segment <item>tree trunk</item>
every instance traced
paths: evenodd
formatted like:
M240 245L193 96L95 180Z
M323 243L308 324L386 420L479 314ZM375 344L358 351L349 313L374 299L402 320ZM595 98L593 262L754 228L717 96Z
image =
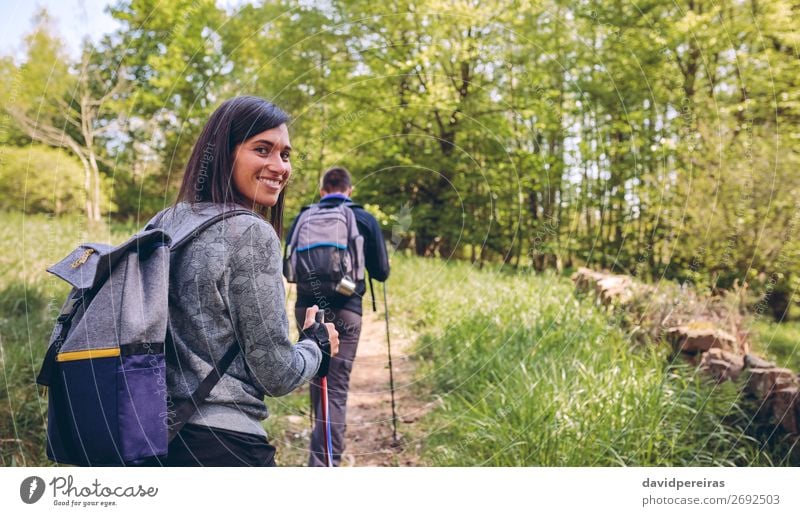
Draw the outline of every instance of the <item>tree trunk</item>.
M82 156L80 156L84 171L84 180L85 208L87 220L92 222L94 212L92 200L92 190L91 186L92 180L92 172L88 161Z
M101 178L98 165L95 157L94 152L90 152L89 161L91 166L91 170L93 178L94 186L92 194L92 216L90 220L94 222L99 222L101 219Z

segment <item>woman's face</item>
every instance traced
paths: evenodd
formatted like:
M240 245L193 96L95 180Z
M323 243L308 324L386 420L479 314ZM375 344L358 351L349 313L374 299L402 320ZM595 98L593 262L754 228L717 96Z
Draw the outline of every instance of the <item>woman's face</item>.
M285 186L291 174L290 154L291 150L287 126L283 124L277 127L261 132L239 144L234 149L234 166L232 174L233 185L237 191L249 204L270 207L276 204L280 193Z

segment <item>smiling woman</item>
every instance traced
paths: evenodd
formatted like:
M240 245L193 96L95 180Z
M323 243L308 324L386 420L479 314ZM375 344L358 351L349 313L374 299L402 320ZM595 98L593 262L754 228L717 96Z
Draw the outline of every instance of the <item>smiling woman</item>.
M262 213L268 217L277 234L281 234L284 199L284 188L291 173L290 153L291 149L287 124L289 116L275 105L261 98L252 96L240 96L226 101L212 114L196 143L187 165L182 184L178 196L178 201L193 204L201 202L222 203L237 203Z
M295 345L289 338L281 265L280 234L285 188L291 173L288 116L275 105L259 97L244 96L231 99L219 106L205 125L189 159L176 204L156 216L149 224L175 236L198 226L193 239L170 255L169 318L172 341L166 350L167 388L170 404L169 424L178 434L170 443L167 458L157 457L151 465L184 466L273 466L275 450L268 442L261 422L269 416L263 396L283 396L312 378L323 363L338 351L338 335L332 324L328 324L331 350L306 337ZM313 325L317 306L308 309L304 329ZM197 224L210 214L215 216L213 224ZM268 214L272 227L261 217ZM201 385L216 386L203 391Z
M282 124L277 127L264 131L237 145L235 149L235 158L233 174L233 182L235 189L252 207L263 206L275 206L291 174L290 151L288 130L286 124Z

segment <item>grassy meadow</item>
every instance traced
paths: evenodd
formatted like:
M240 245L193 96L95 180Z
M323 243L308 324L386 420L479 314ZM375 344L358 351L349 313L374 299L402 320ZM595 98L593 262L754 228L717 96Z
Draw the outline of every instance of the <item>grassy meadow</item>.
M796 458L777 435L753 422L739 383L712 384L683 363L671 363L667 346L631 346L624 332L591 300L576 297L570 280L551 274L525 276L478 270L468 264L418 260L398 260L392 277L394 313L419 333L416 352L421 383L442 399L442 405L426 419L426 455L431 465L549 466L711 466L796 464ZM760 443L768 434L773 438L766 447Z
M507 274L459 263L405 257L395 254L389 288L392 323L401 325L416 335L415 354L419 395L428 399L440 398L441 402L417 427L425 446L423 454L429 465L544 466L683 466L780 465L799 464L787 441L752 420L738 383L713 385L683 363L671 363L666 347L650 346L631 347L623 331L588 298L577 297L569 279L549 273L537 275ZM46 402L34 385L56 313L68 291L66 284L44 271L83 240L122 242L134 228L130 226L99 226L88 231L83 220L1 214L0 235L6 244L0 262L0 465L48 466L44 453ZM267 401L273 416L265 423L282 464L303 464L308 427L307 389L286 397ZM797 324L779 325L762 322L758 332L775 359L796 360L795 344L800 336Z
M35 383L35 377L39 370L55 319L69 289L65 282L47 273L44 269L59 260L82 241L107 241L119 242L125 238L124 230L113 232L103 225L88 229L84 218L53 218L40 215L30 216L2 213L0 217L0 238L4 243L4 250L0 257L0 367L2 374L0 389L0 464L7 466L39 466L48 464L44 451L44 439L47 407L46 398L41 397Z
M754 351L768 359L780 367L788 368L800 373L800 321L793 321L777 324L763 317L753 322L750 328L753 333L753 341Z

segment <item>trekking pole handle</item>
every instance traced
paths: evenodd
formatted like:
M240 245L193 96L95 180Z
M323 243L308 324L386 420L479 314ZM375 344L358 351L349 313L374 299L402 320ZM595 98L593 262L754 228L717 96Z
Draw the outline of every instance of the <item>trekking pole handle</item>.
M310 327L303 331L303 336L316 342L322 353L322 359L316 377L321 378L327 376L331 355L331 346L329 334L324 322L324 310L320 310L316 313L314 324Z

